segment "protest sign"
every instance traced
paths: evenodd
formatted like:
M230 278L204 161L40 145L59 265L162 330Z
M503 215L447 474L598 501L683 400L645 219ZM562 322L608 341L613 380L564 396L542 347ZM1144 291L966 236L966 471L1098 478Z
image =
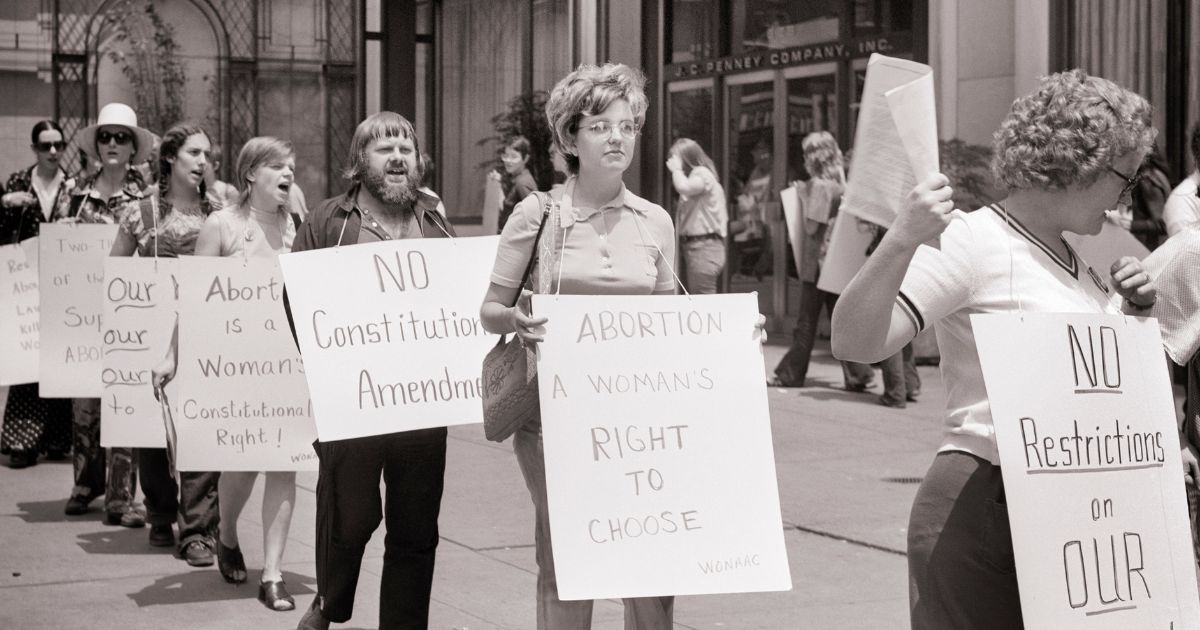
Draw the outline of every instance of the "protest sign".
M504 225L498 225L500 212L504 196L499 178L490 176L486 178L482 216L483 234L492 234L493 230L502 229Z
M875 236L875 224L867 222L844 212L834 220L827 251L820 272L817 285L820 290L840 295L866 261L868 257L866 252Z
M757 303L755 294L691 296L533 296L533 313L548 318L546 340L539 347L538 373L549 507L559 597L565 600L787 590L791 588L779 503L761 350L755 334Z
M928 65L873 53L868 63L855 135L850 173L841 210L885 227L890 226L908 192L925 178L939 169L935 99L932 70Z
M103 353L101 379L104 386L101 413L101 445L107 447L164 448L166 444L161 409L153 394L151 371L165 356L175 323L176 309L176 284L175 273L178 259L164 258L108 257L104 261Z
M104 389L101 378L102 360L103 261L109 254L117 229L116 224L49 223L41 226L39 244L40 341L39 392L42 397L99 397Z
M174 415L178 440L177 467L183 471L231 471L316 470L317 460L311 445L316 436L301 358L291 336L282 302L283 283L276 259L188 257L180 259L177 276L180 288L179 311L178 411Z
M280 257L297 335L303 357L321 441L328 441L433 427L482 422L481 369L482 359L497 339L484 331L477 315L494 261L499 236L447 239L405 239L294 253Z
M1184 630L1200 629L1200 607L1172 395L1157 323L1152 319L1095 314L1012 313L971 316L999 450L1025 627L1031 630L1067 628L1102 629L1154 628Z
M0 356L5 357L0 363L0 385L14 385L38 381L39 344L38 238L34 237L20 243L0 247L0 306L0 344Z

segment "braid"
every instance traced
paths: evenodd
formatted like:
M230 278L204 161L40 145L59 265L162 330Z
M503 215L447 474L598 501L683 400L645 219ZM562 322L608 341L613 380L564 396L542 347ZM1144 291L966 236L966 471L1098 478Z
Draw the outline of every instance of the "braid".
M175 157L186 141L188 137L197 134L204 134L206 138L210 135L198 124L184 122L174 126L164 133L158 149L159 153L158 159L159 187L160 198L165 202L169 187L169 183L172 173L172 163L168 160ZM205 208L204 185L202 181L201 186L201 208ZM162 203L160 211L165 215L168 203Z

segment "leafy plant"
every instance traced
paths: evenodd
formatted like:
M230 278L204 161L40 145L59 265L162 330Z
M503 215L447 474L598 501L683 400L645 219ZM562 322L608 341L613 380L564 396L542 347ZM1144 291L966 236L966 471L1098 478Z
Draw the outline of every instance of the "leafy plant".
M550 94L541 90L519 95L508 101L507 110L492 117L491 122L496 133L477 142L478 147L495 142L497 147L495 157L482 162L480 166L486 168L498 168L505 177L500 158L506 144L517 136L524 136L531 144L531 153L528 167L537 185L539 190L548 190L553 182L553 169L550 158L549 151L552 141L552 133L545 114L545 107Z
M113 42L124 44L128 51L112 48L106 53L110 60L119 67L134 89L136 97L136 107L142 127L161 132L183 119L187 76L178 54L180 48L176 40L173 26L164 21L151 0L119 0L106 12L105 23L114 33Z
M999 196L996 191L990 169L992 153L990 147L970 144L957 139L939 141L941 172L947 176L954 190L953 200L956 208L968 211L984 206L996 200Z

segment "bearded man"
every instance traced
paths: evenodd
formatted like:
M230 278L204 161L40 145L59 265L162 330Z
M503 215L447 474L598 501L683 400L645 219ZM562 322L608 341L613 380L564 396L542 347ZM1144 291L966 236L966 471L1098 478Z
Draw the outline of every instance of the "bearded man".
M444 426L368 437L313 443L319 457L316 553L318 594L298 625L298 630L327 629L330 623L350 620L365 546L386 512L385 551L380 595L380 629L427 628L430 593L439 536L437 523L443 489L447 431ZM296 235L292 252L404 238L442 238L452 236L453 229L437 210L438 198L418 191L420 155L415 130L407 118L392 112L379 112L359 124L351 141L346 178L354 183L346 194L324 201L310 213ZM380 477L385 485L386 501L381 504Z

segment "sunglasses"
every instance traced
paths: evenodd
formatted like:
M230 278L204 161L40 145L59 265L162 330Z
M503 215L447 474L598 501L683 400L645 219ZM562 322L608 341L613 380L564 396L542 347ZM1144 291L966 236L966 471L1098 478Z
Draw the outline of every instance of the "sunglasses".
M48 152L52 149L56 150L60 152L65 149L66 143L62 141L56 141L52 142L38 142L34 144L36 149L41 152Z
M98 144L106 144L112 141L119 145L123 145L132 142L133 137L130 133L123 131L114 132L100 131L96 135L96 140Z
M1127 176L1111 166L1108 166L1108 171L1117 176L1126 182L1119 195L1118 199L1122 199L1131 194L1133 190L1140 182L1142 178L1142 173L1139 169L1133 176Z

